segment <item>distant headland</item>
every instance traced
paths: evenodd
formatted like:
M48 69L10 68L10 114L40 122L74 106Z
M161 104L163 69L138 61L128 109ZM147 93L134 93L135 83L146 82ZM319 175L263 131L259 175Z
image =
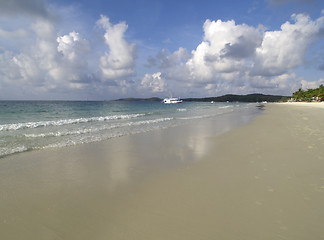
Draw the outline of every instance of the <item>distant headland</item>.
M215 97L193 98L183 98L181 99L185 102L237 102L261 102L263 101L272 102L287 101L290 97L291 96L274 95L254 94L240 95L228 94L221 96ZM115 100L113 101L162 101L163 99L157 97L153 97L151 98L123 98Z

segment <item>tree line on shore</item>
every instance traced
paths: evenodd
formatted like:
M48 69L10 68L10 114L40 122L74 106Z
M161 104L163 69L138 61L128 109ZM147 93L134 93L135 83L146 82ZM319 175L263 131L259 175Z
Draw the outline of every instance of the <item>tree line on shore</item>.
M187 102L193 101L200 102L212 102L210 101L217 102L264 102L262 101L273 102L286 101L290 98L288 96L274 95L256 94L238 95L230 94L229 94L217 97L196 98L188 98L182 99Z
M297 101L323 101L324 99L324 86L322 83L318 88L312 89L302 90L304 89L299 88L299 90L293 93L292 98Z

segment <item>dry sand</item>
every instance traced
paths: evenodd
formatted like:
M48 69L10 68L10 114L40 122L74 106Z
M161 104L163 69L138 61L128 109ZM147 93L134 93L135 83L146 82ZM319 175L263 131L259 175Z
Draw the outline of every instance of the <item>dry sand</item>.
M299 240L324 239L324 110L283 104L268 104L265 113L249 124L215 137L210 136L208 124L190 129L186 127L166 130L117 139L102 143L90 144L80 147L26 153L6 158L0 160L0 195L0 239L110 239L169 239L185 240L192 239L249 240L286 239ZM173 146L171 140L177 137L181 140L181 134L187 137Z
M288 102L283 104L286 104L295 106L308 107L323 108L324 108L324 102Z

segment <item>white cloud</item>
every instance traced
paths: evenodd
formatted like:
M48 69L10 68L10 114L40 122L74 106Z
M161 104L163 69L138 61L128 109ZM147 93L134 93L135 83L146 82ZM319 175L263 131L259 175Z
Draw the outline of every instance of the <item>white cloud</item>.
M324 79L322 79L324 78L320 79L317 81L307 81L303 79L302 81L301 79L301 88L305 90L310 89L318 88L320 85L324 85Z
M231 20L226 22L220 20L214 21L207 20L204 24L204 34L205 32L204 40L210 43L210 50L209 54L214 55L218 57L223 56L238 58L244 58L248 57L253 56L255 49L260 43L262 36L259 30L249 26L245 24L236 25L235 21ZM237 44L242 48L236 48Z
M35 41L32 45L27 48L22 48L20 52L14 53L9 51L5 51L5 54L2 56L0 64L1 66L1 74L5 81L9 83L18 85L22 83L26 86L30 85L34 85L38 86L42 85L42 82L46 81L46 72L51 70L56 65L55 60L56 58L55 43L49 39L54 36L53 34L53 28L50 22L42 20L38 20L31 26L31 30L30 34L35 34Z
M25 42L21 41L14 42L14 44L5 44L1 46L0 53L0 80L2 88L5 86L12 89L19 88L23 85L27 93L30 87L30 92L40 92L47 96L46 92L51 92L54 94L68 94L67 97L75 90L86 90L91 83L91 89L96 90L104 88L113 89L114 92L119 87L121 92L128 92L127 88L134 89L131 79L125 80L124 78L134 75L135 53L135 45L127 42L124 36L127 26L124 22L114 25L110 23L108 18L102 16L96 23L105 30L104 36L105 42L101 47L97 42L96 47L97 52L91 51L90 42L75 31L59 35L56 22L51 19L39 18L25 18L29 20L21 24L25 27L24 31L18 24L11 31L0 29L1 41L7 42L18 37L28 36ZM100 55L96 53L108 45L109 49L102 57L102 50ZM104 83L101 87L97 84L101 83L99 79L103 81L110 80L108 85ZM30 25L26 28L26 23ZM96 92L92 94L96 97Z
M165 92L166 90L166 82L164 78L162 78L161 73L162 72L158 72L151 75L149 74L145 74L144 78L141 81L140 91L141 90L154 92L153 93Z
M80 56L77 56L80 54L89 52L90 48L89 44L87 40L80 37L79 33L72 31L74 32L71 32L67 35L57 37L58 46L57 47L58 52L62 53L64 57L71 61L73 61L77 60Z
M204 24L204 36L203 40L191 54L186 62L182 61L174 61L175 52L169 54L167 50L163 50L157 57L159 64L164 76L168 79L168 87L175 89L180 89L176 86L181 82L182 86L189 88L195 92L219 93L222 88L222 94L240 91L246 92L262 92L286 94L293 92L300 81L294 72L294 68L301 66L304 62L305 56L312 42L321 37L324 27L324 18L320 17L313 21L309 16L302 14L293 14L291 22L284 23L279 31L268 31L262 26L254 27L243 24L236 24L233 20L224 22L220 20L215 21L207 20ZM158 62L154 59L154 63Z
M29 35L33 36L33 41L28 48L23 46L18 53L11 52L6 49L0 56L0 74L4 82L13 87L19 88L23 85L25 89L30 88L32 92L46 92L60 89L65 91L75 89L82 89L89 83L85 82L92 80L89 76L86 59L90 49L88 41L80 37L79 33L73 32L66 35L57 37L56 30L53 22L42 19L37 19L31 24Z
M253 89L268 89L268 91L270 91L274 89L279 92L283 92L288 89L291 90L291 87L295 85L293 83L296 78L296 74L295 73L292 73L288 74L284 74L273 77L255 76L250 78L249 81L250 87Z
M262 34L260 29L251 27L244 24L236 25L233 20L225 22L220 20L214 21L207 20L204 24L204 40L192 53L192 58L187 63L191 78L196 81L208 81L214 79L217 74L224 72L233 72L242 70L245 66L246 60L254 56L256 47L261 44Z
M55 69L55 72L52 73L52 75L56 80L63 79L69 79L72 83L70 84L71 88L82 88L84 83L80 82L85 80L81 79L87 75L88 68L88 64L86 60L88 55L90 51L90 47L89 42L85 39L81 37L79 33L73 31L66 35L57 37L57 44L58 42L57 50L61 55L61 63L58 69Z
M20 78L16 79L16 81L20 81L19 80L25 83L30 83L30 79L34 79L35 81L40 78L40 70L38 65L36 64L35 63L34 59L28 56L28 55L21 54L17 56L14 56L12 59L13 62L16 66L18 71L16 72L20 74Z
M29 0L25 1L15 0L12 1L1 1L0 8L7 9L6 18L1 18L0 35L0 83L3 89L10 89L11 94L2 93L0 97L9 99L16 98L22 99L35 98L50 98L50 93L54 99L57 96L65 96L64 98L74 97L78 95L78 91L82 90L86 91L86 87L98 79L97 75L99 71L99 67L95 68L95 56L91 55L89 41L84 38L77 31L72 31L66 35L58 33L64 32L60 21L56 21L51 17L60 12L51 5L51 14L49 14L49 5L45 5L44 0ZM92 69L89 68L88 61L92 63ZM39 4L38 8L30 8L35 5ZM100 61L97 55L97 63Z
M189 70L190 74L190 78L195 81L208 80L212 78L213 76L213 69L206 63L205 58L209 51L209 44L206 42L202 42L196 49L195 51L192 51L192 58L188 61L186 65Z
M254 67L251 72L253 75L270 76L277 76L285 73L291 69L300 65L304 62L304 56L310 43L315 39L323 27L321 21L323 20L320 18L316 21L312 21L309 16L301 14L295 15L295 14L291 16L294 23L287 22L282 25L280 31L269 31L265 33L261 46L256 51L257 53Z
M133 68L135 63L134 61L135 57L135 44L131 44L127 42L124 38L124 34L128 27L124 22L119 23L114 25L110 23L109 19L105 16L101 15L101 18L96 23L106 31L104 36L105 42L109 48L109 52L106 52L104 56L101 57L100 62L100 67L102 71L105 80L114 80L130 76L134 74Z

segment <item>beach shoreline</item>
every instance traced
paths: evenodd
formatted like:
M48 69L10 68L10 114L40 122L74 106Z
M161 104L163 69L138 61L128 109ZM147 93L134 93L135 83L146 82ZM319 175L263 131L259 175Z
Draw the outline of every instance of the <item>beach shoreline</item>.
M294 106L307 107L323 108L324 108L324 102L286 102L284 103L279 103L281 104L285 104Z
M322 110L285 104L266 104L266 109L261 116L256 117L253 121L216 136L210 130L215 123L211 120L190 129L189 125L127 136L99 143L91 143L80 146L51 150L23 153L1 159L0 236L5 239L157 239L284 239L320 239L324 234L322 226L324 219L324 176L323 172L324 164L324 125ZM171 139L183 139L174 143Z

